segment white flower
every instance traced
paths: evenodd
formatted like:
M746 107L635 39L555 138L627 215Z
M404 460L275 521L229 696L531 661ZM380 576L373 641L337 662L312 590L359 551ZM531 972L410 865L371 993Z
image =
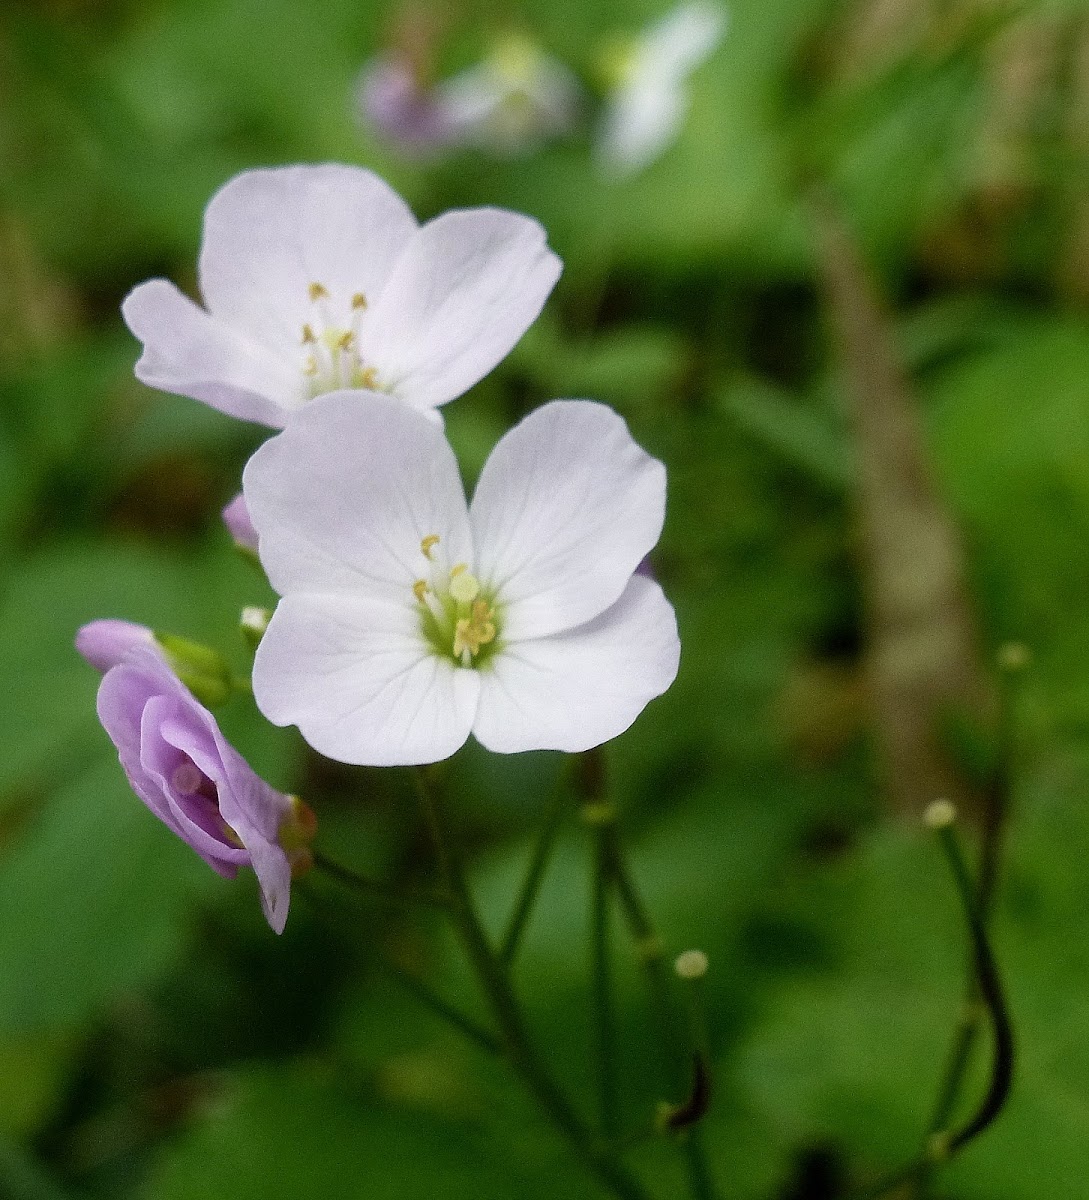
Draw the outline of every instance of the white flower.
M512 212L488 208L450 211L420 227L402 199L375 174L360 168L329 164L248 171L233 178L212 198L206 211L198 277L207 312L164 279L147 281L129 294L121 310L131 330L145 345L135 373L150 386L196 398L237 417L280 428L318 394L348 388L384 392L426 411L465 392L508 353L539 313L562 268L537 221Z
M620 734L675 678L680 650L673 611L658 585L635 570L660 535L665 505L665 468L635 445L623 420L603 404L557 400L536 410L498 442L467 505L456 460L439 427L411 409L379 397L362 406L343 393L321 398L257 451L244 472L245 497L260 538L260 557L281 599L256 654L252 681L258 707L275 725L297 724L309 744L328 757L352 764L401 765L441 760L460 748L471 731L486 748L502 753L544 748L580 752Z
M436 87L435 97L454 140L477 145L501 154L516 154L530 150L544 140L564 134L572 128L578 115L581 89L574 75L566 66L525 37L511 34L499 39L486 59Z
M681 5L645 30L633 44L621 52L611 71L618 79L608 100L596 149L600 167L611 175L629 175L644 169L672 143L679 133L690 102L685 88L690 74L708 58L722 41L728 20L724 9L709 0L696 0Z

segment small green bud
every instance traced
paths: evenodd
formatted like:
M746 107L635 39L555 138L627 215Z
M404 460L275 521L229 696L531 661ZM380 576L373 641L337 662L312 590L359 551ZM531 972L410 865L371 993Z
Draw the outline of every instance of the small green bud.
M252 651L256 650L267 628L272 615L269 609L257 606L247 606L241 610L239 626L242 636Z
M226 701L233 692L231 671L220 654L210 647L172 634L155 632L155 639L162 650L168 663L182 682L202 704L213 707Z

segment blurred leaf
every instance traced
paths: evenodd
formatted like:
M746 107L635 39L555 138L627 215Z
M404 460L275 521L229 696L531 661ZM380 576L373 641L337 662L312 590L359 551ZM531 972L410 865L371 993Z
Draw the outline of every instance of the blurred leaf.
M117 763L104 763L80 774L61 790L4 861L0 873L0 910L7 914L0 928L0 955L6 967L0 979L0 1031L20 1031L71 1024L89 1019L122 993L147 984L177 956L186 938L193 904L226 884L164 827L132 793Z

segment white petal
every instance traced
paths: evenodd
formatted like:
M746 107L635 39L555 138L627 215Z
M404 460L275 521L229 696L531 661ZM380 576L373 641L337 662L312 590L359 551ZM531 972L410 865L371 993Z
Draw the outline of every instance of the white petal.
M326 164L246 171L232 179L212 198L206 210L199 272L201 291L212 314L274 347L298 347L302 324L313 321L309 285L320 282L329 292L328 309L342 319L351 315L351 297L359 292L374 304L399 254L418 227L409 207L381 178L364 168Z
M505 356L539 314L561 271L560 261L547 247L543 227L528 217L498 209L481 208L448 212L422 227L407 245L368 321L364 351L375 364L380 381L397 396L418 407L439 406L466 391Z
M283 425L286 413L284 408L297 388L298 372L285 361L207 314L166 280L154 279L135 288L122 304L122 314L131 331L145 346L134 372L142 382L162 390L195 398L235 417L275 427Z
M680 648L673 609L655 582L635 575L616 604L588 624L554 637L529 640L504 647L481 673L481 693L473 733L488 750L505 753L536 749L581 752L619 735L631 725L648 702L668 689L677 674Z
M323 755L344 763L379 766L420 764L447 758L466 741L476 711L480 686L478 672L462 669L430 652L420 632L418 614L408 608L369 599L300 594L282 599L259 646L254 663L253 682L255 701L264 715L276 725L296 724L307 742Z
M617 600L635 569L659 539L665 511L665 471L661 463L649 456L634 442L623 419L606 406L588 401L554 401L535 410L498 443L481 474L470 509L480 582L499 597L502 636L505 641L549 635L579 625L597 615Z
M396 400L366 392L335 392L315 400L295 416L287 429L261 446L246 466L243 479L246 504L259 537L259 555L273 585L279 592L340 592L371 597L410 607L415 603L411 585L429 570L420 542L431 534L441 538L436 553L451 563L473 561L472 542L464 494L456 461L440 425Z
M606 111L598 151L599 162L606 171L619 175L633 174L643 169L656 159L679 135L689 103L679 84L670 79L662 81L652 81L643 86L626 88L616 94Z
M723 38L727 24L727 11L721 5L700 0L680 5L647 29L641 40L640 59L646 63L646 71L661 77L672 77L679 80L692 71L711 55Z

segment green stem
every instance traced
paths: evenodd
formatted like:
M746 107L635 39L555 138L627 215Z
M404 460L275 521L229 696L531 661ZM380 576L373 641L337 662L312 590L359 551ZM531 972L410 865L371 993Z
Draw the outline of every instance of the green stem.
M616 1038L613 1002L610 954L609 899L612 872L607 825L599 823L594 830L591 941L591 954L598 1076L600 1125L603 1133L610 1140L616 1137L618 1129L616 1087Z
M460 860L446 836L439 805L421 771L413 774L444 882L453 899L451 913L469 959L490 1005L513 1068L586 1167L593 1172L618 1200L650 1200L642 1185L589 1130L545 1069L529 1037L522 1014L502 964L489 943L474 907Z
M398 907L423 906L446 908L450 905L450 897L440 891L398 889L382 881L365 876L332 860L322 852L313 851L313 866L365 898Z
M498 1056L503 1054L503 1046L496 1037L444 999L422 980L411 972L402 967L387 955L382 960L383 969L406 991L481 1048L490 1054Z
M989 920L996 894L1005 829L1008 824L1015 755L1016 708L1020 672L1027 663L1023 647L1009 646L1000 651L1000 657L1014 654L1018 657L1002 669L1000 676L998 727L996 735L997 759L986 790L979 864L978 912L984 924ZM973 970L961 1020L947 1064L934 1113L928 1131L928 1140L947 1127L954 1115L979 1033L985 1011L980 1001L978 981Z
M625 853L617 823L613 821L603 827L610 862L610 869L625 918L647 981L663 1056L663 1072L670 1092L689 1087L687 1079L678 1083L679 1064L690 1061L681 1051L671 998L671 982L664 946L634 881ZM693 1200L716 1200L718 1194L709 1166L701 1130L696 1122L681 1135L681 1144ZM695 1054L706 1055L705 1033L699 1033L694 1016L692 1030Z
M908 1183L925 1184L935 1168L948 1161L989 1127L1002 1111L1012 1084L1015 1053L1013 1032L996 961L990 946L974 883L950 816L949 820L934 824L949 865L971 936L973 960L979 995L987 1010L993 1028L994 1048L991 1076L987 1091L972 1117L956 1132L942 1128L933 1132L923 1152L858 1196L854 1200L875 1200Z
M540 891L546 869L567 807L566 796L562 786L556 790L536 845L514 909L501 943L499 957L503 967L509 967L515 959L522 935Z

